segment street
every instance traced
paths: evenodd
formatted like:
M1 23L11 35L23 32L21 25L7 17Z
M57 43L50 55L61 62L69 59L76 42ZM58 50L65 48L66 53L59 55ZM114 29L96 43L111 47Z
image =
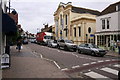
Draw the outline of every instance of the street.
M83 54L79 54L76 52L69 51L65 51L60 49L54 48L49 48L49 47L36 44L31 44L31 43L27 45L25 45L27 48L32 50L33 54L34 55L36 56L47 60L53 62L54 66L55 64L57 68L64 72L68 75L73 78L108 78L108 80L113 79L113 80L117 80L118 74L119 68L120 70L120 65L117 63L120 63L120 61L117 57L106 55L103 57L96 57L88 55ZM97 76L94 76L95 75Z

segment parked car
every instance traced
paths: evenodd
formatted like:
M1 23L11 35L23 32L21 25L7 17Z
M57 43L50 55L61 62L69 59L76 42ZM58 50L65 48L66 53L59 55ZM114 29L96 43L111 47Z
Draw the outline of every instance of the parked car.
M47 43L48 47L55 47L53 48L57 47L57 40L49 40Z
M28 44L28 39L27 38L23 40L23 44Z
M30 39L31 44L32 43L36 43L36 39Z
M59 49L62 48L64 48L64 50L71 50L72 49L74 51L78 50L77 49L77 45L75 44L70 40L62 40L64 39L58 41L58 45L57 45Z
M85 43L87 44L80 44L78 47L78 52L81 53L85 53L95 56L99 56L103 57L107 52L106 50L100 49L97 45L89 43Z

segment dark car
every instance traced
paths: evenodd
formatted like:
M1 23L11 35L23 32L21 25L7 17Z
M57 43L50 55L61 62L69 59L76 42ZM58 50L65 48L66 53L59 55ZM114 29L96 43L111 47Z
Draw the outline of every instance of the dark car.
M77 45L75 44L70 40L62 40L64 39L58 41L58 45L57 45L59 49L62 48L65 50L71 50L72 49L74 51L78 50L77 49Z
M100 49L97 45L89 43L85 43L87 44L80 44L78 47L78 52L81 53L85 53L95 56L99 56L103 57L107 52L106 50Z

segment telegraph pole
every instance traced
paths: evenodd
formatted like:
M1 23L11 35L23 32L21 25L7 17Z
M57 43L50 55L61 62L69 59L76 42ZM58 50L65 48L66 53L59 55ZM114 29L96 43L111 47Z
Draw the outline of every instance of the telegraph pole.
M9 1L9 14L10 12L10 0Z

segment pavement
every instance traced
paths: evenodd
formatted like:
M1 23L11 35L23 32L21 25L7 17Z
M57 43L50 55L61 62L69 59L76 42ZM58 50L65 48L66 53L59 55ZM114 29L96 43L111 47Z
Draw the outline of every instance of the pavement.
M15 47L14 45L11 49L11 67L8 69L3 69L2 74L3 79L6 78L69 78L69 77L54 65L53 66L52 62L42 59L41 58L34 55L31 50L24 46L22 47L24 48L20 51L22 52L18 52L15 48Z
M120 53L119 55L118 52L110 51L108 51L106 55L116 57L120 58L118 57L120 57Z
M8 69L3 69L2 73L2 77L5 78L65 78L64 80L67 78L68 80L69 76L56 67L54 63L41 58L37 56L35 56L31 49L26 47L27 46L23 46L23 50L22 48L21 52L18 52L15 48L15 46L12 46L11 49L11 67ZM107 51L109 52L105 55L116 57L120 57L120 55L118 53L111 51Z

